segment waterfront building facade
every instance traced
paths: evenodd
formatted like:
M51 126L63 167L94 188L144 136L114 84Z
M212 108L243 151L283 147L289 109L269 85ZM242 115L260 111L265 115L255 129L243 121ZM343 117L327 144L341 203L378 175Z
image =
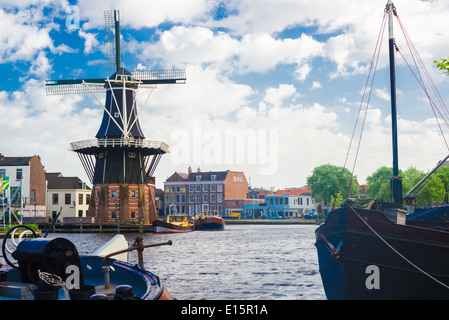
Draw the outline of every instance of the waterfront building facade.
M85 218L88 212L91 194L91 188L84 182L77 177L65 177L59 172L55 173L47 173L45 174L47 181L47 217L53 219L61 209L61 213L58 219L63 222L65 218Z
M6 157L0 153L0 178L9 178L9 189L3 191L0 197L0 211L2 214L7 211L10 203L13 211L17 211L24 217L45 217L46 211L46 186L45 171L41 162L41 158L37 155L21 157Z
M165 214L172 214L177 213L188 214L191 216L199 214L205 210L215 210L221 215L227 216L230 212L227 206L227 200L242 199L246 199L248 191L248 182L243 172L229 171L219 171L201 172L200 167L196 172L192 172L190 167L187 173L182 173L176 172L167 179L164 183L164 202Z
M265 198L266 207L264 209L264 215L270 218L300 218L306 215L314 214L315 210L315 202L311 196L311 190L307 188L301 188L297 189L289 189L279 190L275 193L266 195Z

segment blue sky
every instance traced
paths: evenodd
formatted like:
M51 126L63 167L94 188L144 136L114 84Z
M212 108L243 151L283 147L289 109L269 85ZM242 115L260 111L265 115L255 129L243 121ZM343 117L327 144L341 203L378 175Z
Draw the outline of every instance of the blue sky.
M70 142L94 138L100 124L103 111L91 95L45 96L45 79L105 77L114 73L106 69L104 10L119 9L121 14L122 60L127 70L186 68L188 82L183 85L160 85L153 93L141 116L140 122L147 139L167 142L173 152L163 157L156 172L158 186L175 171L186 172L190 164L193 169L244 171L254 187L278 188L303 186L314 167L327 163L343 166L380 26L386 1L358 0L246 0L86 1L49 0L37 1L0 1L0 72L4 75L0 85L0 111L3 129L0 144L0 152L7 156L40 155L48 172L60 171L66 176L78 176L87 181L82 165L75 153L68 151ZM397 59L400 163L401 170L413 166L426 172L448 153L427 100L401 60ZM445 1L396 0L395 4L399 15L445 101L447 97L448 79L431 64L433 60L448 57L449 4ZM354 173L361 183L381 165L391 166L391 149L389 107L389 88L386 49L380 59L361 147ZM397 24L395 30L398 45L407 57L408 50ZM231 142L239 133L249 141L242 146ZM149 91L141 90L138 103L143 104ZM352 171L353 152L347 166ZM69 30L67 22L76 27Z

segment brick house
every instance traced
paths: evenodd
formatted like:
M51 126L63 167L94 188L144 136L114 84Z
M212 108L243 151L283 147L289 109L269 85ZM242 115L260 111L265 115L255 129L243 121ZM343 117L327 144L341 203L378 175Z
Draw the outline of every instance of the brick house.
M227 211L227 200L234 199L246 199L248 192L248 182L243 172L229 171L215 171L203 172L199 169L193 173L190 167L187 173L180 173L176 172L169 177L164 183L164 202L165 214L182 213L192 215L200 214L204 210L214 210L218 211L220 215L226 215Z
M20 210L24 217L45 217L46 213L46 199L47 187L44 168L41 162L41 158L37 155L22 157L6 157L0 153L0 177L9 177L9 181L10 189L5 191L0 197L0 212L3 212L4 196L7 198L16 195L13 199L5 200L5 202L10 201L13 210ZM24 208L20 208L22 202Z

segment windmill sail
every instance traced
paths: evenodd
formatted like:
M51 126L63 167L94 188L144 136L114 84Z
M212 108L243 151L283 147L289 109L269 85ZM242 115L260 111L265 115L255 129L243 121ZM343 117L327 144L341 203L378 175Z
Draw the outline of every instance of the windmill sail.
M109 10L104 13L105 17L106 39L106 43L108 67L108 71L115 71L121 69L120 44L120 15L118 10Z

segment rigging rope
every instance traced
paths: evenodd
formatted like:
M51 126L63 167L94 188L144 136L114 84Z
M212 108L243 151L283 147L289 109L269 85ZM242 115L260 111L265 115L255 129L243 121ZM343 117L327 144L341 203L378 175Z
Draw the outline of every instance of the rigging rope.
M365 112L361 129L360 136L357 148L353 166L350 179L347 193L347 197L349 197L353 179L354 173L359 151L364 128L366 122L366 118L372 91L374 81L378 63L382 45L382 41L381 40L383 37L387 20L388 7L384 10L384 14L379 32L375 48L373 54L369 71L367 79L365 85L357 116L350 142L346 156L343 168L346 168L346 166L352 144L357 127L362 107L364 102L365 96L370 78L371 78L371 84L368 96L368 99L366 103ZM343 169L340 179L340 184L342 183ZM373 72L372 79L371 76L372 70ZM335 198L334 200L333 207L335 204ZM374 65L374 72L373 70Z
M438 113L444 122L447 128L449 128L449 121L447 120L449 117L449 112L431 77L425 66L425 65L417 50L403 25L400 19L396 13L396 17L403 33L412 58L417 72L417 74L415 73L406 59L402 53L396 45L396 50L404 61L413 75L420 85L424 91L428 99L439 128L446 146L449 151L449 146L446 139L439 120L436 113ZM439 102L443 108L443 112L446 112L446 117L442 112L437 106L431 97L425 85L423 78L419 69L418 64L422 70L425 76L430 85L433 92L437 98Z

